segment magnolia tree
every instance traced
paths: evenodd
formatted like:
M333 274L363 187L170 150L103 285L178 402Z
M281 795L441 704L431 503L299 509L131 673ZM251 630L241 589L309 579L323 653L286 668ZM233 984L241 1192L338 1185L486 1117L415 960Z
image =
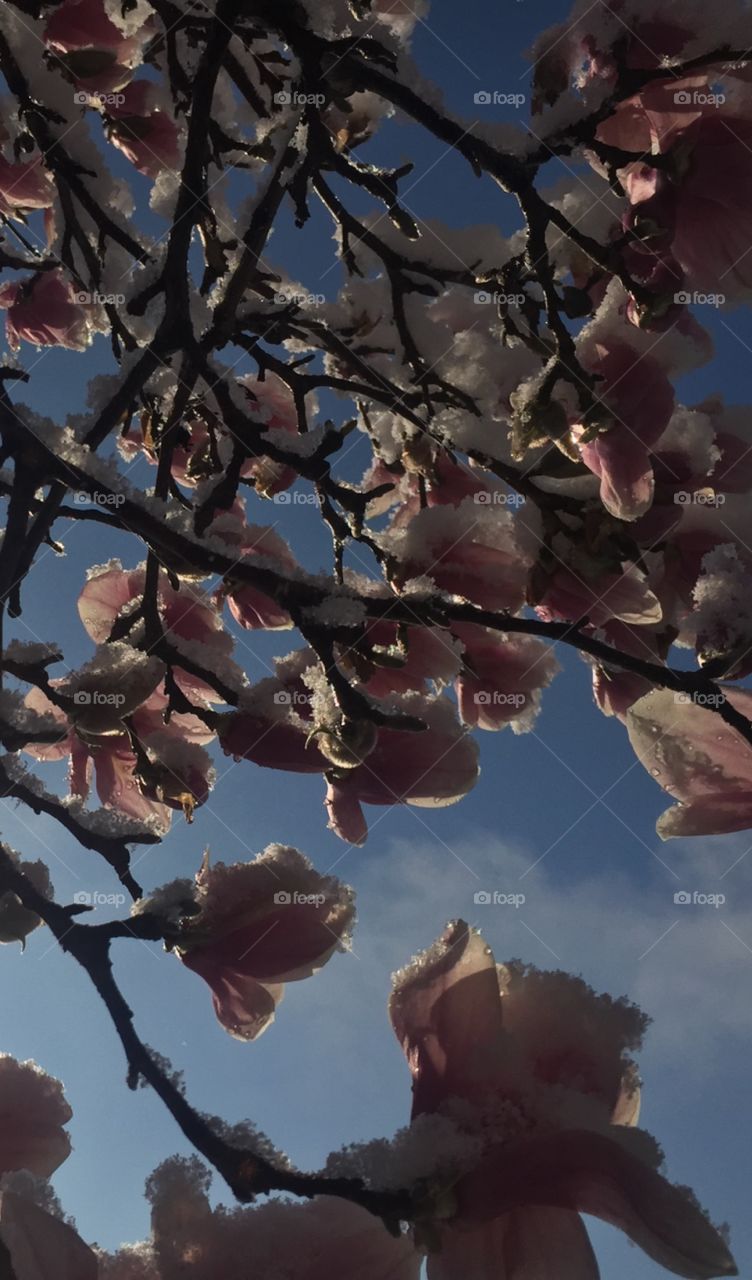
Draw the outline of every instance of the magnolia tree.
M419 0L7 0L0 9L0 261L8 354L0 373L4 536L0 550L0 596L6 621L0 718L2 793L54 821L105 862L134 901L129 918L87 924L85 904L55 901L46 865L0 848L0 941L16 945L43 924L92 979L123 1045L130 1085L149 1084L197 1153L162 1162L151 1177L152 1238L109 1255L83 1242L47 1182L69 1152L63 1087L33 1063L0 1057L0 1272L17 1280L211 1280L244 1275L409 1280L426 1264L431 1280L598 1277L581 1211L611 1222L670 1272L700 1280L736 1271L727 1244L688 1190L666 1180L659 1145L638 1126L641 1011L570 976L497 961L477 931L458 919L396 977L388 1012L412 1078L412 1122L394 1138L344 1149L315 1174L297 1169L256 1129L219 1122L194 1108L168 1062L144 1044L109 963L113 939L154 940L208 984L217 1018L230 1036L252 1042L269 1026L286 982L308 980L348 943L354 922L353 892L294 848L273 844L248 863L212 862L145 897L129 866L132 846L158 843L173 822L199 823L222 754L256 767L319 775L328 826L351 846L366 843L370 806L458 804L475 786L484 733L530 729L565 644L591 664L595 702L673 801L657 824L663 838L735 831L752 826L752 694L738 685L752 670L751 558L752 426L719 395L689 407L678 402L673 381L713 356L694 303L752 296L752 16L731 3L721 35L714 6L645 0L582 3L536 43L530 125L457 119L409 59ZM485 174L518 221L514 233L419 223L400 200L409 165L383 167L369 160L369 142L391 116L408 118L467 163L468 196ZM13 639L41 555L74 520L122 532L133 546L128 563L91 564L77 602L92 657L72 670L57 644ZM38 347L87 353L98 334L111 346L118 372L91 379L88 412L51 422L23 403ZM341 287L333 297L312 295L271 258L270 235L290 209L301 227L319 204L331 219ZM273 676L255 681L234 658L233 627L295 633ZM321 573L305 572L284 534L294 495L297 524L325 525L332 552ZM69 761L69 795L45 787L44 762ZM212 1172L230 1188L240 1207L213 1209L207 1193ZM150 179L150 209L129 186L131 170ZM560 185L546 192L539 170L559 158ZM572 165L590 166L585 190Z

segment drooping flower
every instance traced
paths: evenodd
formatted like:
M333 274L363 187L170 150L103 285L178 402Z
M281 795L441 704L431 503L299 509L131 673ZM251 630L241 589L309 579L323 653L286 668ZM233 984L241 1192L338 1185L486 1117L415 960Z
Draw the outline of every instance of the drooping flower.
M496 1280L501 1271L510 1280L530 1275L558 1277L565 1262L569 1276L595 1280L598 1268L579 1213L594 1215L620 1228L656 1261L679 1275L699 1279L736 1273L728 1247L685 1189L672 1186L659 1171L662 1155L648 1134L635 1129L639 1098L635 1068L629 1053L639 1046L646 1019L628 1002L597 995L580 979L561 973L541 973L517 963L499 967L482 937L460 921L450 925L437 943L396 977L389 1011L413 1077L413 1117L439 1115L478 1140L481 1149L465 1169L458 1167L446 1186L441 1212L431 1224L418 1224L429 1245L428 1280Z
M9 890L0 894L0 944L19 942L25 947L25 941L29 934L42 924L41 918L23 904L15 893ZM48 867L40 860L31 861L23 859L5 845L5 852L39 893L46 897L52 898L52 887Z
M150 81L140 80L128 85L119 96L120 101L107 107L109 140L121 151L140 173L155 180L164 170L175 171L181 168L180 134L175 120L159 106L155 87Z
M73 286L60 270L52 270L38 273L21 281L13 281L0 286L0 308L6 310L6 336L10 350L17 351L22 341L38 346L59 346L71 350L84 351L92 341L91 318L88 307L79 301Z
M469 726L487 730L500 730L510 723L515 732L524 732L531 727L539 709L542 689L549 684L559 669L551 647L533 637L522 635L503 635L472 624L455 624L452 629L454 634L464 645L463 667L455 685L462 721Z
M55 56L53 60L63 65L82 90L90 92L95 97L100 94L110 94L127 84L140 60L143 47L153 28L149 20L128 37L110 18L103 0L63 0L50 12L43 34L44 41Z
M336 950L345 950L355 914L352 890L333 877L321 875L297 849L274 844L267 847L253 862L211 865L207 855L197 876L182 930L174 949L184 964L205 979L212 990L213 1005L219 1022L231 1035L242 1040L255 1040L271 1023L284 992L284 983L310 977L325 965ZM159 903L146 900L138 905L137 911L159 909ZM179 881L178 893L185 892Z
M53 204L56 192L55 184L49 172L45 167L41 155L37 155L27 162L9 162L0 154L0 212L7 216L20 211L24 211L50 208Z
M639 760L664 790L668 791L678 803L661 814L656 829L662 838L716 834L752 828L752 747L713 710L717 695L698 692L693 695L662 689L651 692L632 705L626 719L630 740ZM723 692L733 708L748 719L752 714L752 693L746 690L724 687Z

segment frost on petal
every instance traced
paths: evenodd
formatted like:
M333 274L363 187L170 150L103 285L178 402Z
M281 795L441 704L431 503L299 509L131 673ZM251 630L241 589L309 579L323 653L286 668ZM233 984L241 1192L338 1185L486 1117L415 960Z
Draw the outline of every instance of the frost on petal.
M659 817L657 832L665 839L675 836L706 835L737 831L752 827L752 748L710 708L684 694L675 694L668 690L656 690L637 701L627 713L627 725L631 743L640 761L660 785L679 802ZM752 692L725 688L726 697L734 708L748 718L752 715Z
M72 1111L65 1099L61 1083L41 1070L32 1062L20 1062L9 1055L0 1055L0 1173L23 1169L42 1177L49 1177L67 1157L70 1151L70 1140L63 1127L71 1118Z
M352 890L333 877L321 875L297 849L272 844L252 862L210 865L207 859L198 874L195 895L196 914L188 917L177 950L184 964L200 974L212 988L215 1011L223 1027L239 1039L254 1039L270 1024L286 983L310 977L325 965L335 951L345 949L355 916Z
M42 924L41 918L23 904L16 894L11 891L0 893L0 943L22 942L24 946L26 937ZM52 887L48 868L42 860L31 861L23 860L12 850L4 845L4 850L39 893L48 898L52 898Z
M492 1086L502 1063L502 1008L494 956L480 935L460 920L450 925L436 943L395 976L389 1007L391 1020L413 1076L413 1115L435 1110L449 1097L471 1098Z

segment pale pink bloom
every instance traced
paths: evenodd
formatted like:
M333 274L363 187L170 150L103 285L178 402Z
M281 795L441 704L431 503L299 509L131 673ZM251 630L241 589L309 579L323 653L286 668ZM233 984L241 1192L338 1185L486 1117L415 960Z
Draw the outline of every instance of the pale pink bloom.
M138 761L125 728L116 717L127 713L120 709L111 712L112 724L101 723L96 733L84 728L89 707L84 707L83 725L76 717L70 722L63 711L48 700L41 690L32 688L24 699L27 706L58 721L61 727L60 741L53 744L29 744L23 749L39 762L70 758L69 781L71 794L83 801L87 800L93 778L100 803L141 821L153 820L164 831L171 825L170 809L182 809L189 819L194 808L206 802L213 780L212 762L202 746L214 736L197 717L189 714L173 714L168 724L164 723L163 714L168 702L166 695L158 689L130 714L132 729L151 764L148 777L137 773ZM59 680L50 682L58 688L66 682Z
M72 1112L65 1098L61 1083L44 1072L31 1061L21 1062L6 1054L0 1054L0 1174L24 1169L42 1178L49 1178L70 1153L70 1139L63 1127L71 1118Z
M652 504L654 485L650 451L668 426L674 406L674 390L661 365L649 355L640 356L626 344L616 343L609 345L597 344L594 357L587 361L589 371L599 377L593 389L604 415L607 429L589 438L595 429L580 423L571 428L584 463L600 480L600 497L606 509L619 519L634 520L643 514Z
M587 618L590 626L601 627L614 619L640 626L651 626L661 621L662 609L656 594L651 590L642 574L632 565L628 565L621 574L608 570L605 565L594 561L591 565L581 558L571 567L557 562L546 582L540 583L534 603L536 611L543 620L550 621L558 620L577 621Z
M287 384L275 374L267 373L263 380L250 375L240 379L240 384L245 390L248 397L248 410L251 421L262 422L264 430L280 431L293 435L298 434L298 416L293 395ZM243 465L242 476L253 479L256 490L260 495L269 498L289 488L297 478L297 472L291 467L267 457L251 458ZM283 441L276 441L279 446Z
M164 170L179 171L181 167L180 134L175 120L158 105L157 89L150 81L140 80L129 84L120 95L124 101L107 106L109 140L123 152L138 172L155 180Z
M0 1193L0 1240L11 1264L14 1280L98 1280L97 1257L70 1225L42 1209L26 1196L3 1189Z
M240 1280L241 1275L260 1279L278 1276L290 1280L418 1280L422 1262L407 1236L394 1238L379 1219L357 1205L335 1197L319 1197L307 1202L272 1200L253 1208L211 1209L207 1193L208 1178L202 1166L175 1158L162 1164L149 1179L148 1193L152 1202L152 1247L160 1280ZM153 1271L132 1269L123 1272L104 1270L101 1280L153 1280Z
M386 619L368 623L363 639L355 646L341 646L340 663L373 697L386 698L392 693L415 691L428 693L427 681L445 685L458 674L460 667L460 645L447 629L416 626L402 628Z
M47 209L53 205L56 193L55 185L50 173L45 167L41 156L37 155L28 162L9 162L0 154L0 214L11 215L17 211Z
M463 668L455 684L461 720L469 726L487 730L500 730L510 723L516 732L523 732L531 728L540 706L541 690L549 684L559 669L551 647L533 637L522 635L505 635L471 624L455 624L451 630L464 646Z
M119 90L130 81L133 69L140 61L143 46L153 30L151 22L147 22L134 34L128 37L109 19L103 0L64 0L50 12L43 35L46 44L60 59L82 89L95 95Z
M40 346L59 346L70 350L83 351L91 344L92 336L88 307L77 301L77 291L60 270L54 270L36 274L21 281L8 282L0 287L0 308L6 310L6 337L11 351L18 351L21 341Z
M444 505L425 508L417 512L404 529L395 529L381 536L382 546L392 558L391 580L400 591L410 579L428 577L445 593L461 597L486 609L516 611L524 603L527 578L530 565L520 537L524 532L508 511L500 506L474 502L472 498L466 498L456 507Z
M628 1052L639 1047L646 1019L623 999L598 996L581 980L562 973L542 973L517 963L499 966L481 936L460 921L451 925L437 943L396 977L389 1011L413 1077L413 1117L437 1112L481 1145L468 1167L448 1179L446 1207L429 1235L428 1280L492 1280L554 1275L573 1280L597 1280L598 1268L579 1213L594 1215L620 1228L655 1260L679 1274L699 1280L736 1271L727 1246L688 1193L668 1183L658 1171L661 1153L647 1134L631 1131L638 1114L637 1076Z
M239 564L272 569L277 573L293 574L300 568L287 543L271 526L251 525L246 524L243 504L239 501L230 512L220 512L209 527L209 535L228 541ZM245 583L233 585L231 573L217 593L218 604L226 598L231 613L237 623L245 629L285 630L293 626L289 613L273 597L255 586Z
M425 721L428 727L419 733L379 727L375 746L362 763L329 779L326 800L330 826L340 838L358 846L366 842L368 831L362 805L392 806L401 803L430 808L445 807L462 799L474 786L479 775L477 744L460 725L451 702L442 698L430 700L413 693L398 700L400 709Z
M176 950L184 964L204 978L212 990L214 1009L221 1024L234 1038L255 1040L272 1022L286 982L310 977L325 965L335 951L346 949L355 914L352 890L333 877L321 875L297 849L274 844L267 847L253 862L211 865L207 856L197 875L193 906L199 911L187 917ZM150 910L148 899L140 909Z
M311 691L303 679L306 669L316 664L315 655L309 650L299 650L276 662L277 674L258 682L243 693L237 710L223 717L218 726L218 738L224 752L237 760L246 759L262 767L305 773L323 773L329 768L329 761L321 754L311 733L314 728L311 709Z
M627 713L627 724L630 740L639 759L660 786L679 802L661 814L656 829L663 839L679 836L706 835L745 830L752 827L752 748L698 694L694 700L688 695L665 690L655 690L636 702ZM724 687L723 691L731 705L748 719L752 714L752 691Z
M210 597L183 580L178 591L172 585L166 573L159 572L159 606L164 628L168 638L178 649L183 642L195 660L210 670L214 663L224 664L233 650L233 640L223 627L221 616ZM145 569L143 565L131 570L124 570L118 561L91 570L78 601L79 616L87 632L96 643L106 643L117 620L137 608L144 591ZM206 682L179 667L174 667L176 682L189 698L196 697L209 701L217 701L218 695ZM128 638L136 643L143 635L143 621L138 621L128 633Z
M654 688L650 681L640 675L616 666L605 666L593 661L593 694L596 703L604 715L616 717L624 722L628 710L636 701ZM607 628L607 642L616 649L646 661L662 663L660 637L652 632L646 632L618 621L612 621Z

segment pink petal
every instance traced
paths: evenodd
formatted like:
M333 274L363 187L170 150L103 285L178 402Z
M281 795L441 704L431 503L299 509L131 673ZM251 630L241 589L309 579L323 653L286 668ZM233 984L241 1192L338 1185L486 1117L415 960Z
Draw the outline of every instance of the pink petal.
M463 920L450 925L434 946L396 976L389 1006L391 1020L413 1076L413 1115L437 1110L448 1097L472 1098L492 1087L502 1065L502 1008L494 956L479 934L470 930Z
M0 1238L10 1257L14 1276L19 1280L97 1280L98 1266L96 1257L73 1228L40 1208L29 1199L9 1191L0 1193Z
M528 1207L512 1211L481 1225L475 1224L465 1229L459 1224L445 1227L441 1233L441 1250L428 1258L428 1280L565 1280L599 1280L600 1272L586 1229L577 1213L551 1208Z

